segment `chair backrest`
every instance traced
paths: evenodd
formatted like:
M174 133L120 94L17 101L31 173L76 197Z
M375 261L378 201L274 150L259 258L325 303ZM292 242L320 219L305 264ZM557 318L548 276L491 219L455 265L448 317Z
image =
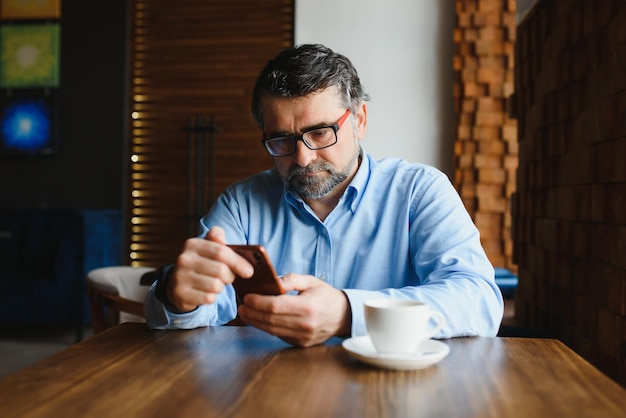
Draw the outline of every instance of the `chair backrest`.
M150 285L142 284L142 277L155 271L153 267L113 266L91 270L87 275L86 283L90 306L94 334L101 332L107 328L122 322L144 322L143 309L144 300Z

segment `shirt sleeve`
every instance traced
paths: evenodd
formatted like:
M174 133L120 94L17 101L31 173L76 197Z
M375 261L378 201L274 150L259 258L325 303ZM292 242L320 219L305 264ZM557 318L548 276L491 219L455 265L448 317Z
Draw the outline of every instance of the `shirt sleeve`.
M221 303L221 299L229 293L229 287L218 297L218 301L212 304L202 305L192 311L184 313L175 313L167 309L166 306L155 296L156 283L152 285L147 294L144 306L144 313L147 324L151 329L191 329L201 327L217 325L223 325L229 321L221 319L219 314L221 306L227 310L222 316L233 319L236 315L236 307L228 303Z
M494 270L481 245L479 233L456 191L446 176L441 174L419 195L415 195L409 221L410 247L410 261L416 274L420 279L419 285L407 283L406 287L374 290L345 289L352 311L352 334L356 336L367 334L364 316L363 303L370 298L392 297L419 300L429 304L431 309L441 312L445 319L445 325L436 337L443 338L466 336L495 336L498 331L504 308L502 295L495 282Z
M237 311L236 298L232 286L226 286L223 292L218 295L215 303L198 306L195 310L184 313L177 313L169 310L157 296L157 286L159 281L166 278L161 277L149 288L144 305L144 315L148 326L153 329L189 329L207 326L224 325L236 317ZM204 237L209 229L214 225L219 225L225 230L228 243L239 243L243 240L241 230L236 221L237 208L234 199L229 199L230 194L224 193L219 199L208 215L203 218L200 223L199 237Z

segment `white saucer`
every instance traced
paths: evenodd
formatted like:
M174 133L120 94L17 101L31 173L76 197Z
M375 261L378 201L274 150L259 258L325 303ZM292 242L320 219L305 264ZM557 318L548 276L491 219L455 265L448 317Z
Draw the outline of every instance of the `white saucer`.
M424 341L420 347L420 353L415 355L382 355L377 352L374 347L369 336L366 335L343 340L342 345L347 352L356 359L371 365L388 369L397 370L412 370L424 368L434 364L442 360L449 352L449 346L440 341L429 339L431 340Z

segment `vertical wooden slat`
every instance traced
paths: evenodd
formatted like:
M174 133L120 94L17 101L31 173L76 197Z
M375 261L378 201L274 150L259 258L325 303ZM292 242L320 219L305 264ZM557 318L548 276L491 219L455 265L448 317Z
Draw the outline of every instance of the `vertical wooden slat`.
M196 233L199 213L207 211L212 187L217 195L231 182L272 166L271 160L262 148L259 140L260 134L250 114L250 100L253 83L262 65L279 50L293 44L293 0L239 0L235 2L224 0L134 0L131 7L130 74L129 191L129 264L155 266L173 262L186 238ZM213 117L218 128L215 134L215 165L211 168L209 155L197 154L197 145L189 151L188 142L190 132L196 142L199 132L186 130L190 120L197 122L200 117L209 122ZM193 179L189 191L189 175L203 167L206 174L215 172L214 181ZM197 203L199 195L205 207L192 210L187 206ZM207 150L210 144L208 132L205 138ZM196 163L199 157L205 164Z

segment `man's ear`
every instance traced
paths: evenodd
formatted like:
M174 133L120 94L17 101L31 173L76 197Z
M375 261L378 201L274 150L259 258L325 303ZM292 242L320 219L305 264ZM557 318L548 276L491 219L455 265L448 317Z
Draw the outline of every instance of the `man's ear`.
M367 104L363 101L357 108L355 113L356 125L356 135L359 140L363 139L366 133L367 127Z

